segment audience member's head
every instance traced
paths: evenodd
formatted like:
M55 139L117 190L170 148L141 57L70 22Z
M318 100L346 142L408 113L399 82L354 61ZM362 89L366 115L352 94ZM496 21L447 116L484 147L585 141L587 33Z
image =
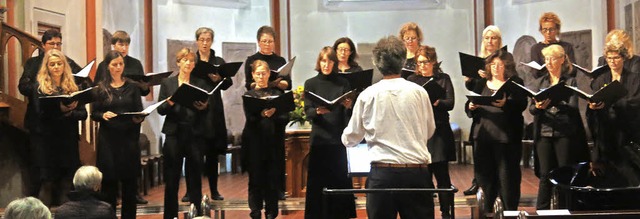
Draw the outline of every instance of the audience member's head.
M387 36L379 40L376 45L372 52L373 54L373 63L380 72L385 76L397 74L400 74L406 60L406 55L407 51L402 40L397 37L393 36Z
M51 219L51 214L49 210L39 199L32 197L27 197L25 198L17 199L8 204L5 210L3 219Z
M101 186L102 176L101 171L97 168L93 166L81 166L76 172L73 179L73 183L75 190L80 191L99 191Z

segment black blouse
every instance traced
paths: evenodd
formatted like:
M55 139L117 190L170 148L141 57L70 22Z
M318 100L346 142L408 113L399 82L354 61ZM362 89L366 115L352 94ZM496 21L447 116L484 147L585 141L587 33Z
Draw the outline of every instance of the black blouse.
M444 88L446 92L444 99L440 99L437 106L433 106L434 111L435 123L449 123L449 115L448 111L452 110L454 106L455 100L455 96L454 91L451 80L449 75L445 73L436 73L433 77L437 84ZM407 80L411 81L419 85L422 85L431 79L432 77L424 77L420 75L415 74L408 77ZM435 101L434 99L430 101Z
M344 128L345 128L349 119L350 110L348 110L341 104L332 109L330 113L319 115L315 112L318 105L311 101L305 97L305 111L307 118L312 124L312 129L310 137L311 144L327 144L340 145L342 144L340 139ZM349 83L346 79L339 77L335 72L329 75L326 75L319 73L314 77L307 80L304 85L306 91L312 92L328 100L333 100L338 97L351 90Z
M583 128L578 109L578 98L575 94L564 100L561 100L554 106L549 105L546 109L536 109L534 101L531 101L529 108L530 113L534 115L534 119L538 129L533 134L542 137L566 137L575 135L576 131ZM547 74L535 80L530 88L533 91L537 92L551 86L550 81L550 76ZM563 83L570 86L577 86L576 78L562 75L559 83Z

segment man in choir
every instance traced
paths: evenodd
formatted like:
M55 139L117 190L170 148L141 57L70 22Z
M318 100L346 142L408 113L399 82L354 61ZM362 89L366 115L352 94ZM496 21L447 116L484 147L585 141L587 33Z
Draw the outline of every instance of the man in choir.
M255 54L247 58L244 65L245 67L245 86L249 91L255 87L255 83L252 74L251 64L256 60L262 60L266 62L271 70L276 70L287 63L287 60L275 53L275 39L277 35L274 29L269 26L261 26L257 32L257 36L259 51ZM269 86L282 90L290 90L292 85L291 76L284 77L278 77L276 73L272 73L269 79ZM282 182L279 198L284 201L285 197L285 171L281 172ZM279 156L283 159L277 159L281 161L282 169L283 171L285 166L284 159L284 152ZM283 125L282 130L278 130L277 132L284 131L285 127Z
M35 90L37 90L36 81L37 72L39 71L46 52L50 50L55 49L62 51L62 35L57 29L49 29L43 33L42 40L44 51L40 51L39 55L28 59L23 66L24 70L18 84L19 92L27 98L31 98ZM29 183L26 195L38 197L41 183L39 170L35 165L36 161L31 161L29 171ZM36 111L33 101L29 101L27 105L27 110L25 114L24 122L26 130L33 130L37 124ZM67 62L73 73L80 71L81 67L76 64L71 58L66 57ZM31 157L29 160L36 159L37 148L34 148L34 145L30 144L29 152ZM31 134L29 139L32 139Z
M111 43L113 50L118 51L124 58L124 70L123 74L126 78L127 75L144 75L144 71L141 63L139 60L128 55L131 39L128 33L119 29L118 31L114 32L111 39ZM106 69L108 64L103 62L99 63L94 80L95 84L97 84L101 81L105 79L104 77L108 77ZM130 82L137 86L140 90L140 95L143 96L149 95L150 91L148 83L129 80ZM146 204L149 202L143 198L140 194L136 194L136 200L137 204Z
M402 40L394 36L388 36L378 41L373 51L373 63L383 75L383 80L365 89L359 96L353 106L353 114L341 137L343 144L348 147L353 147L359 144L364 137L367 143L371 160L371 168L368 180L368 188L376 189L389 188L433 188L428 165L431 161L431 156L426 146L429 138L434 134L435 128L434 116L428 93L420 86L401 78L400 74L407 56L407 52ZM367 214L371 219L388 218L396 218L398 213L404 218L434 218L434 210L432 194L428 193L373 193L367 195Z
M539 31L544 37L543 41L537 43L532 46L530 52L531 56L531 60L536 62L541 65L545 62L544 57L542 53L542 49L555 44L562 46L565 52L569 59L572 63L576 63L575 55L574 54L573 45L567 42L559 40L559 38L561 27L561 22L557 14L551 12L543 13L539 20ZM533 73L534 78L538 78L544 75L544 72L540 71L537 71Z
M206 155L203 172L207 175L212 199L215 200L222 200L225 198L218 192L218 156L226 153L227 141L227 130L226 126L223 102L221 96L221 90L226 90L234 84L231 78L223 78L216 72L209 72L207 75L209 80L205 80L207 85L204 90L213 90L219 83L223 83L219 89L209 99L210 106L203 121L205 129L206 146L203 151ZM196 54L196 62L206 62L215 65L221 65L225 63L224 59L216 55L214 50L211 47L214 40L215 33L212 29L205 27L201 27L195 32L196 42L198 50ZM190 188L187 183L187 191L181 202L189 202L188 196ZM186 164L185 171L186 179L190 173L190 166Z
M72 219L77 218L100 219L118 219L115 212L108 203L98 200L97 195L101 187L102 173L99 169L93 166L81 166L75 173L73 179L74 191L68 194L70 201L66 203L54 210L56 219Z

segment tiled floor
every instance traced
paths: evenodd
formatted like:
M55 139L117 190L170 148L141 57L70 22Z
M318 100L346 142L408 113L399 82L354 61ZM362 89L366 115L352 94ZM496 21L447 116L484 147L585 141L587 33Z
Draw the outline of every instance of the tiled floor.
M219 178L219 190L226 200L236 200L247 199L247 188L248 176L245 174L238 174L222 173ZM462 190L455 195L456 200L465 198L461 191L469 187L473 176L472 165L452 164L450 168L450 172L453 184ZM521 192L523 197L532 197L537 194L538 184L538 179L534 174L532 169L526 168L522 168L523 172ZM151 189L145 198L150 202L146 208L151 208L155 205L160 210L163 200L164 186L160 185ZM249 211L227 211L224 216L229 219L242 218L248 218ZM304 218L304 211L294 211L278 217L284 219L300 219ZM466 207L458 207L456 210L456 218L470 218L470 208ZM162 218L162 214L151 214L149 215L141 215L137 218L148 219ZM203 194L210 194L208 187L207 180L203 177ZM367 218L365 209L362 209L357 212L359 218ZM184 180L182 180L179 194L180 198L185 193ZM439 207L436 207L436 218L439 218ZM525 210L532 210L535 208L529 207L521 207ZM143 205L139 207L145 208Z

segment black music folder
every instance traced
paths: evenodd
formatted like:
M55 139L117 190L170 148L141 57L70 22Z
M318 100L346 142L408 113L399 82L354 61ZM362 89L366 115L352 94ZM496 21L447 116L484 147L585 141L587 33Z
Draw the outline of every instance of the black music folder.
M580 70L582 72L586 75L592 78L594 78L600 75L605 72L609 71L610 69L611 68L607 65L598 66L590 70L587 69L574 63L573 62L573 66Z
M166 99L165 99L149 106L142 111L138 112L130 112L120 113L114 118L130 118L134 116L146 117L159 107L159 106L165 102L166 102Z
M537 92L535 92L527 88L523 85L513 82L514 86L524 91L525 95L538 101L542 101L548 99L552 100L551 101L550 105L555 105L559 102L568 98L572 95L572 91L564 84L564 80L558 83L547 88L541 90Z
M360 92L362 91L372 84L373 69L367 69L369 70L365 70L356 72L339 72L338 75L348 80L350 85L352 89L355 89Z
M60 101L61 102L66 105L78 100L78 105L82 105L90 103L96 100L92 91L94 89L98 87L89 87L89 88L71 93L71 94L58 95L44 96L39 97L42 106L49 106L54 107L59 106Z
M219 65L210 64L210 63L202 61L198 61L192 71L192 75L209 80L207 75L211 73L218 73L221 77L226 78L235 76L243 63L241 62L232 62Z
M311 101L319 106L324 107L331 110L332 109L341 104L345 99L350 98L355 99L356 89L349 91L340 96L339 97L332 100L328 100L312 92L308 91L304 91L305 95L305 97L309 99Z
M477 105L490 105L494 102L501 99L507 95L507 90L512 89L511 86L511 78L510 78L493 94L489 96L482 95L471 91L466 96L469 101Z
M434 78L431 78L421 86L426 90L429 95L430 101L432 104L439 99L441 99L445 98L446 94L446 90L441 86L435 82Z
M293 96L293 92L289 91L279 96L271 96L260 98L253 97L245 95L242 96L243 100L243 104L247 107L244 108L251 112L256 113L260 112L265 109L276 108L276 113L281 113L293 111L295 108L294 100Z
M125 75L124 77L128 78L135 81L149 83L149 86L153 86L158 85L162 82L163 79L168 77L172 75L174 71L168 71L168 72L148 73L144 75Z
M271 70L272 74L271 78L272 76L273 78L274 73L277 74L277 77L287 77L290 75L291 71L296 59L295 55L293 58L289 60L286 64L275 70Z
M471 78L481 78L479 74L478 75L478 70L485 70L486 65L485 60L486 62L485 58L477 57L479 56L470 55L465 53L459 52L460 63L462 72L462 75ZM505 44L500 50L507 52L507 47Z
M406 79L410 76L414 74L415 74L415 70L412 69L402 68L401 73L401 77L405 79Z
M594 103L605 102L605 104L609 105L615 102L626 95L628 91L624 87L619 81L615 80L596 91L592 94L589 94L581 90L576 87L566 85L566 87L577 93L579 97L583 98L590 102Z
M94 59L86 65L82 70L72 75L76 78L85 79L89 78L90 71L92 70L93 66L95 63L95 59Z
M210 91L207 91L201 88L191 84L183 83L174 93L169 100L181 105L192 109L197 110L193 105L196 101L206 102L209 96L213 95L219 88L222 83L218 83L216 87ZM229 79L224 79L227 80Z

